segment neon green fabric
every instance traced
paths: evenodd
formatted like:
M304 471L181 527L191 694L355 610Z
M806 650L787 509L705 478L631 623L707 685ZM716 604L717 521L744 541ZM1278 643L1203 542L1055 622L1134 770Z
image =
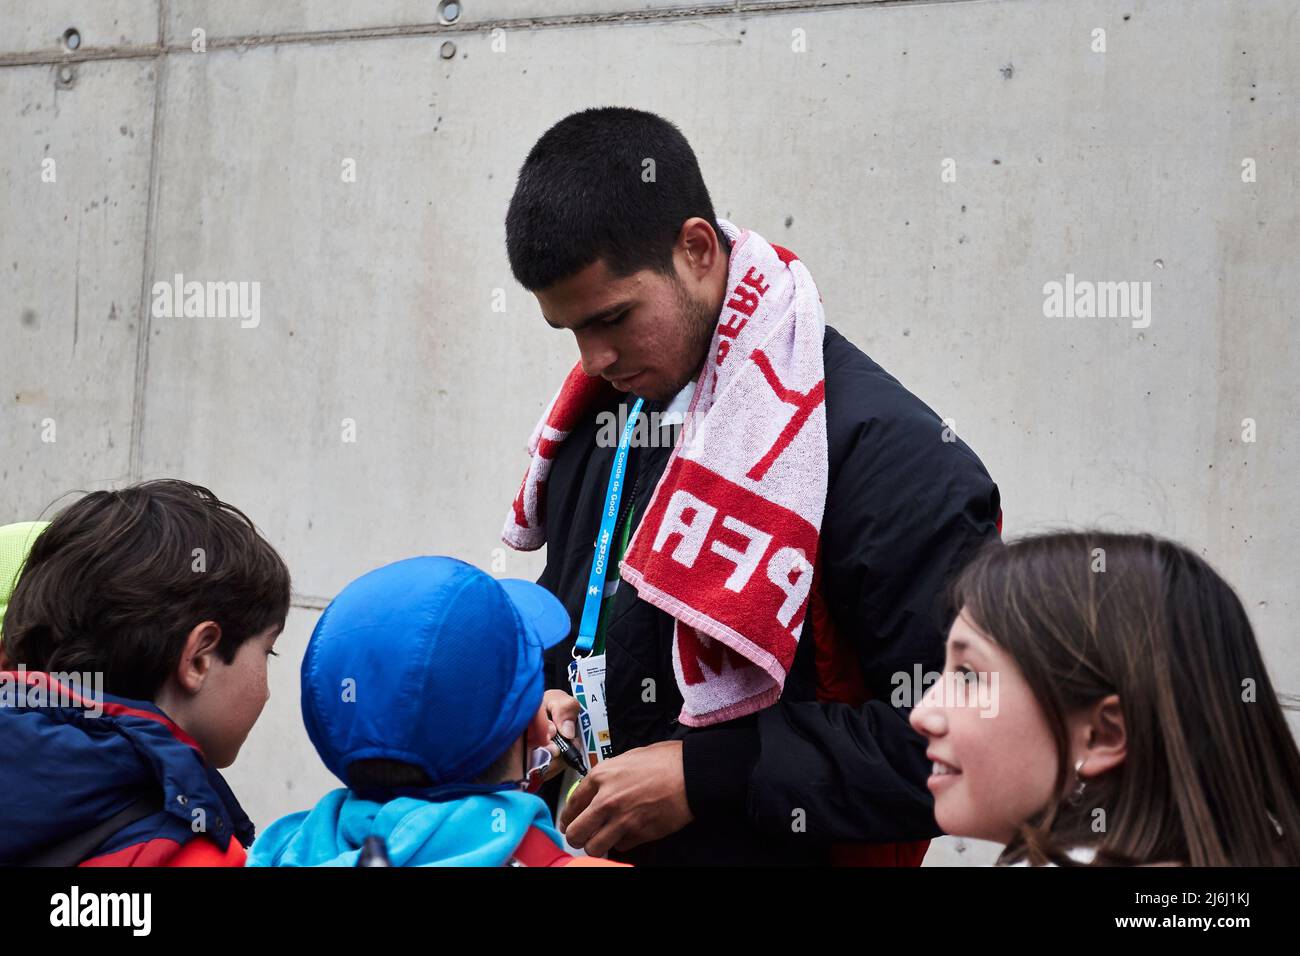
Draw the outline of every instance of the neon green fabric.
M42 531L48 526L49 522L38 521L36 522L24 522L0 526L0 629L2 629L4 615L20 572L35 540Z

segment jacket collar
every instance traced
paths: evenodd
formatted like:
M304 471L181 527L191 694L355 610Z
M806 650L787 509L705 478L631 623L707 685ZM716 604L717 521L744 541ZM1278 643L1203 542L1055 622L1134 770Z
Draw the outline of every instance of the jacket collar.
M152 702L92 692L68 679L69 675L19 669L0 672L0 691L6 706L21 714L37 711L64 728L53 740L71 752L102 739L106 726L129 741L136 756L142 759L161 788L162 811L183 821L192 831L205 833L224 850L233 834L246 847L253 841L254 827L219 771L208 763L197 742ZM50 759L59 760L57 752Z

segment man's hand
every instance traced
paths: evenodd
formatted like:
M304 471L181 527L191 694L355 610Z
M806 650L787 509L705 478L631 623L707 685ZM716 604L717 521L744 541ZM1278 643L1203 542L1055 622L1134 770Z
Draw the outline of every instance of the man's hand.
M549 741L557 732L567 740L574 741L577 733L577 721L579 714L579 705L573 697L560 690L547 690L544 695L540 710L546 716L548 741L546 745L551 752L552 759L543 779L548 780L566 770L569 766L560 756L558 747ZM584 749L583 745L575 743L575 747L580 750Z
M570 845L584 849L590 856L605 856L611 848L627 850L678 831L694 819L686 798L681 740L660 742L601 761L582 781L562 811L559 826Z

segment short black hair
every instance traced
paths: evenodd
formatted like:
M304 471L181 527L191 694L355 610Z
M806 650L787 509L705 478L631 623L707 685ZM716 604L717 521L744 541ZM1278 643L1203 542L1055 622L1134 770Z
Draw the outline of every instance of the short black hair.
M531 291L544 289L602 259L615 278L646 269L673 276L672 250L685 220L700 216L712 225L725 253L730 254L730 243L720 229L695 156L687 140L672 123L653 113L623 107L601 107L570 114L546 131L530 151L520 171L506 218L506 245L512 272L521 285ZM653 180L646 179L647 160L653 161Z
M408 762L385 758L363 758L351 761L346 770L348 788L366 799L386 801L411 790L426 789L436 785L424 770ZM443 784L458 783L488 783L513 782L521 769L519 753L515 750L515 740L502 754L472 780L442 781Z
M406 762L383 758L364 758L352 761L348 766L346 772L350 789L359 793L382 795L387 799L387 790L430 787L434 784L421 768Z
M3 624L3 657L9 665L50 672L101 672L106 693L139 700L153 700L178 662L188 633L203 620L214 620L222 630L216 652L229 664L245 641L270 627L283 628L291 600L290 577L285 563L243 512L217 498L209 489L178 480L165 479L141 483L119 491L93 491L63 510L36 539L16 584Z

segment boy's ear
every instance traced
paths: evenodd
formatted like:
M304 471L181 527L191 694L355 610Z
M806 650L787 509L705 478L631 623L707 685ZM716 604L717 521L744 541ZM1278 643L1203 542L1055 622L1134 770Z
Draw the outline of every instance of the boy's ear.
M531 721L527 726L525 732L525 744L529 748L545 747L551 743L548 733L549 720L544 709L539 706Z
M213 621L204 621L195 626L187 635L175 673L175 677L179 687L190 693L198 693L216 661L216 654L222 633L219 625Z

